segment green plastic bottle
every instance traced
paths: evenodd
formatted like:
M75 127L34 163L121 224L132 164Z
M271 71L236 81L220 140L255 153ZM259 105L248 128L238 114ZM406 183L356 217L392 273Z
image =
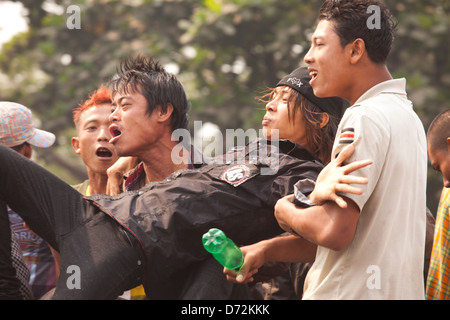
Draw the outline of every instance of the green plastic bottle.
M243 256L242 252L238 246L230 239L226 237L225 233L221 229L213 228L203 235L202 240L203 245L206 251L210 252L219 263L223 266L229 269L239 270L243 263Z

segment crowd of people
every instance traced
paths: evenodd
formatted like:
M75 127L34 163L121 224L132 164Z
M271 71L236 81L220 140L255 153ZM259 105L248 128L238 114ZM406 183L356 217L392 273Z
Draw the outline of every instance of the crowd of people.
M185 141L173 139L174 130L188 130L188 100L182 84L152 57L139 55L121 60L116 74L108 84L102 84L72 112L77 134L72 140L73 149L85 163L88 179L73 187L31 160L32 147L48 148L55 142L55 135L32 126L30 109L15 102L0 102L0 299L178 299L188 300L211 299L450 299L449 266L450 110L438 114L426 132L406 95L406 79L393 79L386 65L394 34L395 25L386 7L378 0L336 1L326 0L320 10L310 49L303 59L308 66L297 68L283 78L260 99L266 103L266 113L262 121L264 137L211 158ZM240 270L225 269L202 247L201 236L211 228L218 228L239 245L244 255L244 263ZM442 174L444 185L435 222L426 205L427 160ZM380 8L380 28L368 28L367 8L373 4ZM69 286L73 274L65 272L74 266L80 271L81 286Z

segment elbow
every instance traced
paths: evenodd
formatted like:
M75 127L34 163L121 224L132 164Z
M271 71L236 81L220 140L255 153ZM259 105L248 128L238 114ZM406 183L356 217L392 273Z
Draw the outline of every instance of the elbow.
M317 237L317 244L321 246L335 251L339 251L343 250L348 247L348 245L352 242L354 234L353 230L345 230L324 232Z
M339 251L343 250L349 246L353 240L356 230L357 222L359 218L359 210L355 203L349 199L346 199L348 204L348 208L342 209L333 204L334 205L323 205L328 214L326 219L320 228L318 242L317 244L335 251Z
M340 241L338 242L330 243L329 245L329 249L336 251L340 251L345 249L351 242L351 241L348 242L344 241Z

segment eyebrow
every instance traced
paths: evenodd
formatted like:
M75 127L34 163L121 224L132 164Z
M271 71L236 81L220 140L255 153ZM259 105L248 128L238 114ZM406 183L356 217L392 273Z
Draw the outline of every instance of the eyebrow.
M88 126L86 125L95 124L99 122L99 120L95 118L93 119L87 119L89 120L85 122L83 126L84 127Z
M132 101L132 97L130 96L123 96L119 98L118 101L118 102L122 103L121 102L126 99L131 99ZM114 99L111 104L111 106L116 106L117 104Z
M324 39L323 36L319 35L313 35L311 39L311 43L312 42L319 40L323 40Z

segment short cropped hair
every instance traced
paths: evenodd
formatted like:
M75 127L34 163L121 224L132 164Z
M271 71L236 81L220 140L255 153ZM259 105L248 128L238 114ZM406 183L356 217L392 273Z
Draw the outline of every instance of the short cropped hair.
M437 115L431 123L428 129L427 134L427 140L429 147L429 149L434 150L441 150L447 152L447 138L450 137L450 108Z
M140 54L135 57L128 57L122 60L117 70L117 74L108 84L113 97L116 93L124 94L130 92L137 92L142 94L147 100L147 114L150 115L158 106L166 113L169 102L173 107L173 112L171 116L171 124L173 130L180 128L187 129L188 125L188 117L189 105L183 85L179 81L174 75L166 71L154 58Z
M341 46L343 47L348 44L359 38L363 39L369 58L375 63L385 63L392 46L396 25L389 11L381 1L377 0L326 0L322 5L319 12L319 20L328 20L333 22L335 30L340 39ZM370 10L368 10L369 6L376 6L379 10L379 25L369 29L368 21L374 13Z
M111 105L112 101L111 99L111 95L109 90L105 88L102 84L98 89L91 93L88 99L78 105L73 111L73 120L76 126L78 126L79 119L82 112L93 107L98 105L107 104Z

